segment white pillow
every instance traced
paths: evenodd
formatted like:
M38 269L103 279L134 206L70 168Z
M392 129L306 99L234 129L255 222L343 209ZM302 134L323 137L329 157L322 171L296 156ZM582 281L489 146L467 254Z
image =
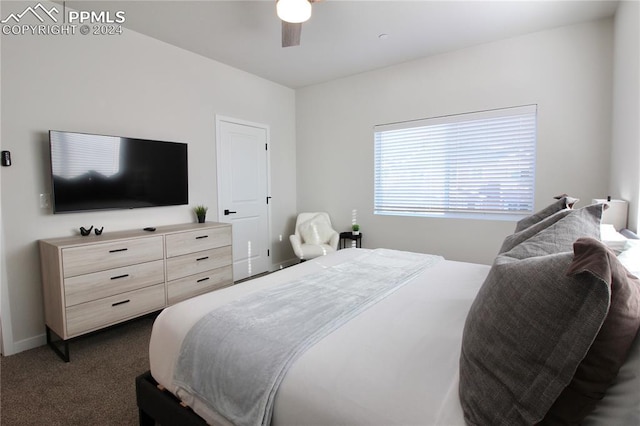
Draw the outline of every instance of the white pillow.
M600 227L601 241L610 248L617 254L621 252L625 246L627 241L627 238L615 230L614 226L610 224L601 224Z
M330 224L325 215L318 214L299 225L299 231L303 239L304 243L313 245L326 244L330 240L332 235L335 231L332 229Z
M635 276L640 277L640 240L627 240L624 248L622 252L617 256L621 263L626 267L628 271L635 275Z

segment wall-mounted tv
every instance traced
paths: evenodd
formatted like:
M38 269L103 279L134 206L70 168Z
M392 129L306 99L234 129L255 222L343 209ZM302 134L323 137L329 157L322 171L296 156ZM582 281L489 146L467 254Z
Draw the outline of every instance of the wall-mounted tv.
M52 195L53 213L59 213L114 209L126 209L188 204L188 165L187 144L183 143L58 131L50 130L49 139L52 179Z

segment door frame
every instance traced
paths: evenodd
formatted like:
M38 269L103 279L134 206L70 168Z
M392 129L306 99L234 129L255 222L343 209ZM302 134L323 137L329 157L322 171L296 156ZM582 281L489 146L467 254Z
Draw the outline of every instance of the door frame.
M269 125L235 118L223 115L215 114L215 132L216 138L215 142L216 148L216 189L218 221L221 221L224 215L221 197L221 190L220 186L221 178L221 161L222 161L220 141L221 141L221 122L228 122L234 124L258 128L264 130L266 134L266 141L267 145L266 154L266 163L267 195L271 201L267 204L267 247L268 252L267 271L270 272L273 270L273 265L272 258L270 254L272 250L272 235L271 212L272 198L270 197L271 191L271 167L270 169L271 159L270 157L271 149L270 129Z
M6 271L6 264L4 252L5 248L4 229L4 223L2 217L2 209L0 204L0 353L5 356L16 354L16 349L13 340L13 335L11 311L11 307L9 297L8 281Z

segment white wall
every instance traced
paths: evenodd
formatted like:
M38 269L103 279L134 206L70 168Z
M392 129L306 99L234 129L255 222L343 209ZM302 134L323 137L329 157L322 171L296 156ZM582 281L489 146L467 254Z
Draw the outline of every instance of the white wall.
M514 229L514 222L427 218L409 218L373 215L373 126L378 124L527 104L538 104L537 170L535 200L538 209L553 201L551 197L564 191L587 201L608 191L611 127L612 45L613 28L611 19L560 28L456 51L301 89L296 92L297 113L298 211L327 210L338 229L347 230L351 221L351 209L357 209L365 247L384 247L441 254L450 259L490 264L504 237Z
M75 234L80 226L104 226L104 232L194 221L191 205L204 204L210 207L209 220L216 220L215 114L269 125L271 137L272 204L271 208L273 241L272 260L274 264L290 259L293 255L288 243L276 241L279 234L288 235L291 229L290 219L296 213L295 152L295 96L292 90L126 29L121 36L2 36L1 66L2 148L12 152L13 166L1 168L1 199L6 273L0 275L11 306L10 325L3 310L2 327L12 326L13 348L6 348L8 353L43 344L44 325L37 239ZM47 133L49 129L120 135L189 143L189 206L53 215L50 209L39 208L39 193L49 193ZM22 10L25 4L17 3Z
M49 192L46 131L58 129L165 139L189 142L191 204L206 204L216 212L214 113L271 125L273 264L287 261L292 255L286 236L292 228L296 210L327 210L338 229L348 229L352 209L357 209L366 247L387 247L442 254L451 259L489 263L513 223L373 216L373 150L372 127L376 124L537 102L539 108L538 173L536 185L536 208L542 208L557 192L567 192L586 200L610 193L637 200L632 206L638 214L638 177L626 189L632 169L637 172L640 159L626 154L637 147L638 85L638 3L624 1L616 17L616 108L635 114L631 119L615 120L613 162L631 159L626 174L609 176L612 94L613 24L608 20L562 28L466 49L302 89L297 92L128 30L119 37L1 36L1 147L12 151L14 166L0 168L2 248L0 245L3 337L9 344L8 353L42 344L44 331L37 247L38 239L72 234L80 226L105 225L105 231L192 221L191 210L185 206L114 212L56 215L38 207L38 193ZM635 57L635 70L625 70L629 59ZM6 321L10 304L12 316Z
M640 213L639 205L640 197L640 3L636 1L622 1L619 5L615 18L613 109L613 120L611 170L611 184L610 191L613 196L630 201L628 221L628 227L635 231L639 231Z

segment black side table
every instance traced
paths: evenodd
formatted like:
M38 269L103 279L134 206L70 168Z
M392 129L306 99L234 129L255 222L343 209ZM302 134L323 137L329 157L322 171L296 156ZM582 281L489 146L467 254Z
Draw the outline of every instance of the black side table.
M346 248L347 248L346 244L347 240L352 241L356 241L356 247L361 249L362 245L362 238L363 234L359 233L358 235L355 235L350 231L346 232L341 232L339 236L340 236L340 238L339 249Z

